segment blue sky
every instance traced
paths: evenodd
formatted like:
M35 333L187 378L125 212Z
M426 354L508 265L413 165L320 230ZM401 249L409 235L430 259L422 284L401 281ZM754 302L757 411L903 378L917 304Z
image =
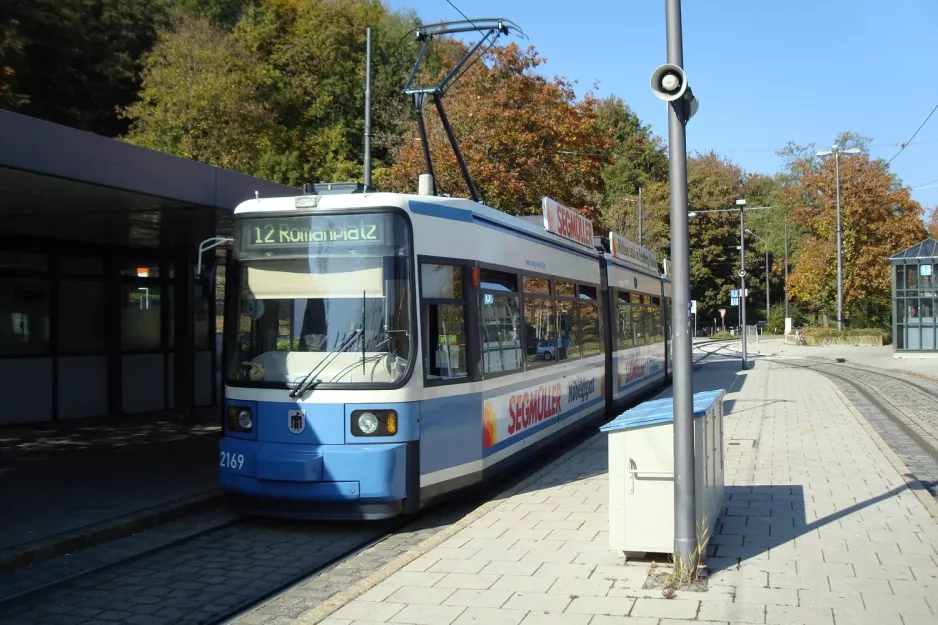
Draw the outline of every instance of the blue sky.
M838 132L847 129L872 138L871 156L891 158L938 103L938 0L683 0L684 68L701 106L687 128L688 151L715 151L753 172L775 173L782 163L774 151L791 141L827 150ZM599 81L598 96L617 94L660 136L667 136L666 105L651 94L648 81L654 68L666 60L664 0L452 0L470 17L505 17L517 23L548 62L541 67L546 75L560 75L579 82L578 95ZM938 205L938 111L891 166L907 186L929 185L912 193L927 209ZM445 0L389 0L392 8L413 8L425 22L462 18Z

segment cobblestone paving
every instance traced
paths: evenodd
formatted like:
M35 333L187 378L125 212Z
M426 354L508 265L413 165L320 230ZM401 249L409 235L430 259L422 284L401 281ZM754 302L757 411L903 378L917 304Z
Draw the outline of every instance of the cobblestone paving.
M369 575L471 511L477 505L476 501L451 506L432 513L426 517L320 574L307 578L265 604L248 611L226 623L233 625L280 625L291 622L301 614L311 609Z
M0 605L0 624L77 625L87 623L124 623L130 625L191 625L210 622L252 602L387 532L388 525L384 523L311 524L250 520L193 539L180 545L64 583L40 594Z
M848 367L828 364L812 364L809 368L826 374L834 382L932 495L938 499L938 393L933 394L932 387L938 388L936 384L925 382L903 380L900 376L888 375L878 371L852 366ZM874 404L858 390L858 386L868 393L873 394L880 406ZM896 421L912 431L918 438L911 436ZM888 415L883 413L883 407L888 411Z

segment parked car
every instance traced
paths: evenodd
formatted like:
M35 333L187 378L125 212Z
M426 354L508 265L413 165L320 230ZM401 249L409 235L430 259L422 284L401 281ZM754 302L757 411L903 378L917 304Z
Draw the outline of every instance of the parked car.
M559 338L557 342L545 340L538 342L536 350L536 355L550 361L557 356L557 351L559 346L561 360L566 357L566 350L574 344L570 338Z

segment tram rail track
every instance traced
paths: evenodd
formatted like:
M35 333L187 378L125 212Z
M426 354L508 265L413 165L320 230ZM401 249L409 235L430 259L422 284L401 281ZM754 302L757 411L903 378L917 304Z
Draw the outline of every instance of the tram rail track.
M237 622L239 615L263 605L299 584L340 567L360 554L372 567L359 570L359 578L344 577L347 586L373 572L409 548L467 514L498 493L518 483L595 434L593 428L588 428L540 452L508 479L480 485L441 505L433 506L412 517L376 522L307 522L267 520L245 515L159 546L33 586L0 599L0 623L23 625L62 623L136 622L142 618L152 624L209 625ZM344 588L324 587L318 601L324 601ZM629 402L635 404L648 399L648 393ZM54 568L57 558L39 564ZM91 549L107 549L106 544Z

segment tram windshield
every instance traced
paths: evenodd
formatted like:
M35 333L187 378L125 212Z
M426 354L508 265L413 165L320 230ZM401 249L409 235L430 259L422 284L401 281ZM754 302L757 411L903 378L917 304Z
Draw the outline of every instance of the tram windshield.
M393 213L351 214L239 219L236 243L240 262L238 312L234 352L228 366L228 384L243 386L295 386L311 375L319 384L394 384L406 374L413 355L410 284L410 244L405 219Z

